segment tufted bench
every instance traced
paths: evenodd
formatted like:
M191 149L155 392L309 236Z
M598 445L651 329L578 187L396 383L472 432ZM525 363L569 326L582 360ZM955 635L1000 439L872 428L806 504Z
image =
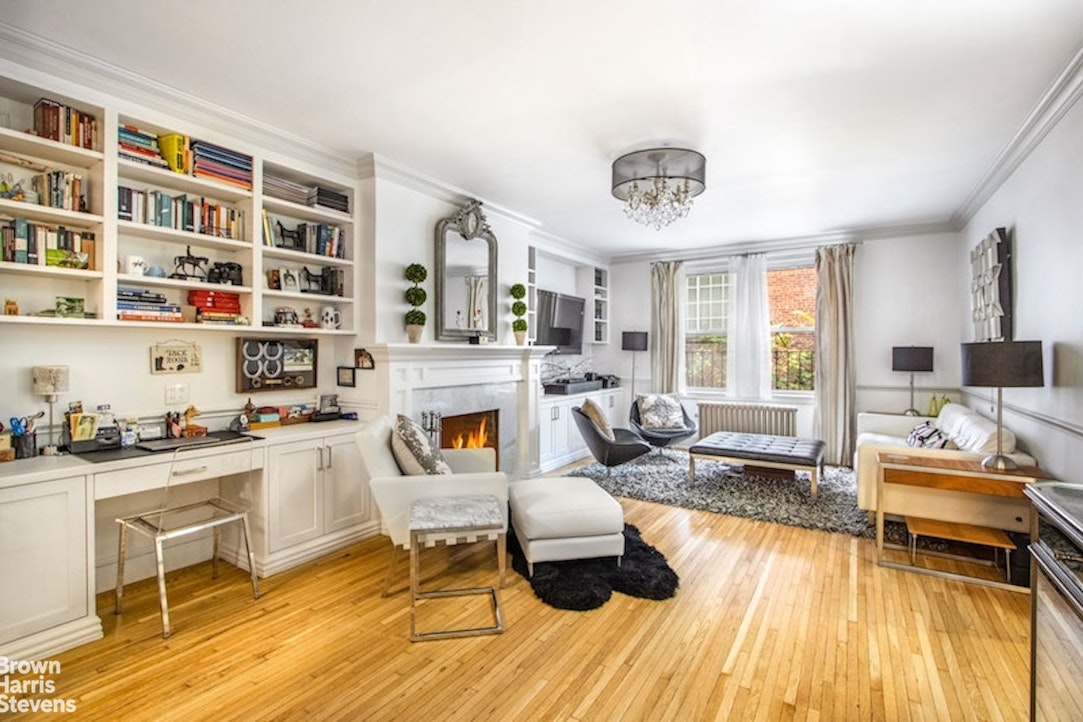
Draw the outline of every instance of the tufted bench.
M740 464L751 462L757 466L795 470L808 470L811 474L811 494L816 495L819 476L822 468L824 441L816 439L748 433L728 432L716 432L692 445L689 450L690 459L689 474L694 481L696 457Z

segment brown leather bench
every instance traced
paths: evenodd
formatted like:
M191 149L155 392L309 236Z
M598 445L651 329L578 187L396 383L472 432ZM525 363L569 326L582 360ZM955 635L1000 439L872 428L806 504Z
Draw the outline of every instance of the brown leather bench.
M736 464L772 468L809 471L811 475L811 495L816 496L819 476L822 472L824 442L817 439L722 431L711 434L690 447L689 477L695 479L695 461L697 457Z

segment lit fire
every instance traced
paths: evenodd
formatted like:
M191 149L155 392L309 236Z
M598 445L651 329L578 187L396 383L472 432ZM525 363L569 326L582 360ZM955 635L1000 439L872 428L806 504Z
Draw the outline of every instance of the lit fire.
M478 428L465 434L459 433L452 441L452 448L457 449L468 448L473 449L486 447L489 439L488 433L486 427L488 419L483 417L480 422Z

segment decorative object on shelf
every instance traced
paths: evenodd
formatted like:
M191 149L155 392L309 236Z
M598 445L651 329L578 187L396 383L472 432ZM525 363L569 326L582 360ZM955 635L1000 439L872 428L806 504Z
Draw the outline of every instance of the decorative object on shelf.
M212 267L207 273L207 283L218 284L243 285L243 274L242 267L237 262L214 262Z
M129 255L124 257L124 265L125 273L129 275L141 276L146 273L147 264L143 256L137 255Z
M337 369L337 385L347 387L356 387L356 367L338 366Z
M54 441L54 407L58 395L69 391L70 371L69 366L59 365L53 366L36 366L32 368L32 392L37 395L45 396L49 407L49 428L48 445L41 450L44 455L53 455L58 451Z
M318 340L314 339L290 339L238 338L237 343L237 393L246 393L259 391L313 388L317 385Z
M283 307L276 308L274 318L274 325L279 326L296 326L300 325L296 310L291 307Z
M199 437L206 436L208 432L208 428L194 423L194 418L200 414L199 410L193 405L189 405L184 413L185 425L182 433L184 437Z
M922 347L910 346L908 347L892 347L892 371L910 372L909 386L910 394L910 401L908 409L904 413L908 416L915 416L920 415L914 405L914 372L933 372L933 347Z
M365 349L361 349L355 349L355 367L366 370L370 370L376 368L372 354Z
M422 264L412 263L407 266L404 273L406 279L414 284L406 290L404 295L407 303L413 308L405 314L405 322L409 343L419 343L423 327L427 319L425 313L418 308L427 300L427 293L419 284L427 278L427 270Z
M970 254L972 274L971 286L972 300L972 314L975 332L975 341L998 341L1011 338L1013 317L1011 252L1009 232L1004 228L997 228L974 247Z
M344 274L342 269L330 267L322 268L320 274L313 273L306 267L302 267L300 275L302 287L300 292L324 295L343 296Z
M632 382L631 391L633 403L635 399L636 387L635 376L636 378L636 352L648 350L648 332L630 331L626 331L622 333L622 350L633 351Z
M151 361L151 374L201 373L201 348L197 343L180 340L170 340L153 345L150 349Z
M10 316L19 316L19 307L17 299L9 297L4 299L3 315Z
M525 286L519 282L511 286L509 293L514 300L511 306L512 314L516 317L512 323L512 328L515 339L517 345L521 346L525 345L527 328L528 328L527 321L523 317L527 312L527 304L521 299L525 298L527 292Z
M460 340L480 334L495 341L498 315L496 290L497 284L497 241L482 211L480 201L472 198L452 216L442 219L437 223L435 233L435 247L436 339L441 340Z
M926 415L930 417L935 417L939 415L940 406L936 395L934 393L930 398L929 404Z
M209 262L209 258L192 255L191 246L186 246L186 255L174 257L175 270L170 276L170 278L182 280L195 279L203 281L207 281L207 273L206 266Z
M312 308L307 307L303 309L303 318L301 321L301 325L306 328L319 328L319 323L313 316Z
M321 394L318 398L318 403L317 408L312 416L312 421L317 422L335 420L341 418L341 408L338 403L338 394Z
M292 229L288 229L283 225L281 221L276 221L275 224L278 235L279 243L279 247L294 250L305 251L304 233L303 229L299 227Z
M325 306L321 309L320 320L320 324L323 329L330 330L335 330L341 328L342 318L341 313L334 306Z
M286 268L280 270L281 288L282 291L295 292L299 291L297 274L294 270Z
M1002 388L1007 387L1044 387L1043 357L1040 341L994 341L961 344L962 385L973 387L997 387L997 448L996 453L983 459L982 464L985 468L1004 470L1018 469L1018 463L1002 453Z
M268 290L281 290L281 278L279 269L268 269L266 272L267 286Z
M693 204L693 198L705 190L705 157L696 151L677 148L653 148L625 154L613 161L611 191L613 196L624 202L624 211L626 216L639 223L659 229L687 215Z
M85 299L78 297L61 297L59 296L55 298L55 314L57 317L70 318L85 318Z

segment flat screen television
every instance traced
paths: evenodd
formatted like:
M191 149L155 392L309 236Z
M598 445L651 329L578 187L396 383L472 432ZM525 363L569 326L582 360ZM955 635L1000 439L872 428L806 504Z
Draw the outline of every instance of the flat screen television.
M540 345L555 346L558 354L582 354L582 346L585 300L579 297L538 289L537 296L537 343Z

